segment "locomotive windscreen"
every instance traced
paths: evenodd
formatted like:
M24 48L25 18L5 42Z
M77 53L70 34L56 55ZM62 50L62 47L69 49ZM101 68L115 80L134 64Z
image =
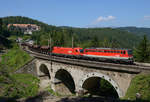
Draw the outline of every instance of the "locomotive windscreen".
M132 55L132 50L128 50L128 55Z
M83 49L80 49L80 53L83 53Z

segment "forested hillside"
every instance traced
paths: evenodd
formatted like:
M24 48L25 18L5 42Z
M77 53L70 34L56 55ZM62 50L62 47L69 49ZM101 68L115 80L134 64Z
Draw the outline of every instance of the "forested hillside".
M140 35L147 35L150 40L150 28L144 28L140 27L142 28L136 27L119 27L121 28L117 28L121 30L130 32L134 34L142 36Z
M30 37L34 40L39 44L43 45L47 45L50 38L51 36L52 40L52 45L55 46L64 46L69 47L71 46L72 38L74 39L74 46L87 47L108 47L127 48L133 48L137 44L140 39L140 37L136 35L126 31L122 31L118 29L108 28L82 28L64 27L58 27L50 25L44 23L27 17L16 16L12 16L10 17L6 17L2 18L3 23L4 25L16 23L21 24L36 24L40 26L41 26L41 30L33 33L34 34ZM21 33L16 33L16 31L12 34L19 34Z
M10 43L10 42L7 38L10 34L10 33L7 28L3 23L1 17L0 19L0 51L1 53L1 49L8 48L11 46Z
M32 19L27 17L17 16L8 16L10 17L6 17L2 18L3 22L3 24L7 25L10 24L36 24L42 27L42 29L46 30L45 31L49 30L49 28L53 28L54 27L55 29L55 26L49 25L45 23L35 20Z
M140 38L136 36L131 33L129 33L125 31L121 31L117 29L107 28L89 28L85 29L87 28L83 29L85 28L77 29L78 28L74 29L74 32L78 34L79 36L80 34L80 36L79 40L84 42L89 41L93 41L95 37L96 38L97 38L100 43L99 46L104 47L112 47L127 48L131 48L135 46L136 46L136 45Z

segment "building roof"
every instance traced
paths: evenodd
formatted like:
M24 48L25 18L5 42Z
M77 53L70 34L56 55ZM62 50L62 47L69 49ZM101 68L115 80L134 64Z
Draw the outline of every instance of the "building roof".
M40 27L35 24L9 24L7 25L8 29L11 25L18 27L25 28L29 26L34 27Z

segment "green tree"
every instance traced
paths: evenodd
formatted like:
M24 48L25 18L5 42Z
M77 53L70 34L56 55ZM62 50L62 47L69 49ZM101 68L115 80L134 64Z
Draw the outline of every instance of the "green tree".
M114 37L111 41L110 46L112 48L119 48L120 46L120 45L117 39L115 38Z
M110 43L108 39L106 38L104 38L104 40L102 44L102 46L106 48L110 47Z
M149 60L150 55L149 42L146 35L144 35L143 38L137 47L134 52L135 58L137 61L142 62L148 62Z
M95 35L92 40L91 43L91 47L99 47L99 40L97 36Z
M0 36L2 32L2 19L0 17Z

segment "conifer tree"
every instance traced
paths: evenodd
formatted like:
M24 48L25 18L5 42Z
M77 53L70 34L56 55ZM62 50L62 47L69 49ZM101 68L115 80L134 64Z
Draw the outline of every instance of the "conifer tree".
M144 35L143 38L135 50L134 55L135 53L135 59L140 62L148 62L149 60L150 55L149 42L146 35Z
M118 38L112 38L110 42L110 47L113 48L120 48L120 45L118 40L116 39Z
M104 40L102 44L103 47L107 48L112 47L110 45L110 41L106 38L104 38Z
M99 40L97 36L94 36L91 42L91 47L99 47Z
M0 17L0 36L2 33L2 19Z

